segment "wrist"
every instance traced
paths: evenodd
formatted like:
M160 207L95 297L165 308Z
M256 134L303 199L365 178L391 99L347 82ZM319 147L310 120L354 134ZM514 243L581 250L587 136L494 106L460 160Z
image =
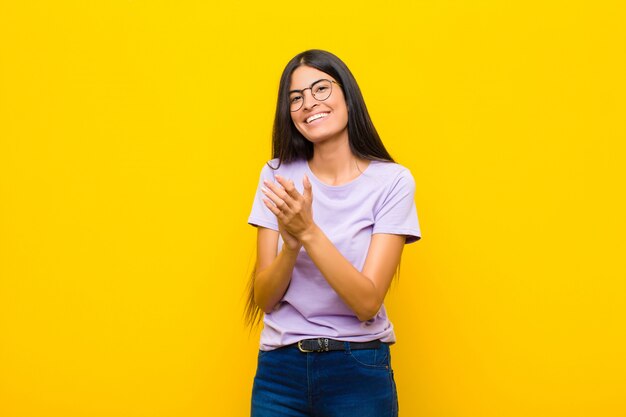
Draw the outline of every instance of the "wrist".
M314 224L310 226L310 227L300 234L299 239L300 243L301 241L303 245L305 245L311 242L315 237L320 230L317 226L317 225Z
M298 254L302 246L302 244L298 244L297 247L293 248L286 244L283 244L282 248L282 252L284 252L287 256L296 257Z

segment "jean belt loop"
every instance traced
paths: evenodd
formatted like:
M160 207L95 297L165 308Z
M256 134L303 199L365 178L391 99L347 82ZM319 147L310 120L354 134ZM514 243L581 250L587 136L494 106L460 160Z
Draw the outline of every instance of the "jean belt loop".
M345 346L345 350L346 354L350 354L351 352L350 346L350 342L346 341L344 342Z

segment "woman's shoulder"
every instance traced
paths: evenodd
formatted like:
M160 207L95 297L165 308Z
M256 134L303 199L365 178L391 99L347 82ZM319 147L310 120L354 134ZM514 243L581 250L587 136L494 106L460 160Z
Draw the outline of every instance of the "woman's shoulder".
M384 182L395 181L402 178L408 179L412 181L413 179L410 169L400 164L395 162L372 160L369 167L368 172L372 177L378 178Z
M282 175L287 177L296 172L301 171L305 168L306 164L306 160L302 159L286 162L287 161L282 161L278 158L273 158L268 161L263 165L262 170L263 173L275 175L276 174Z

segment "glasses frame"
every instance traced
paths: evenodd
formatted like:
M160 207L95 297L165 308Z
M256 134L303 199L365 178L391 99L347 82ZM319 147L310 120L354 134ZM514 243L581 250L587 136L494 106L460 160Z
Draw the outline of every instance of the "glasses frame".
M311 96L317 101L325 101L331 96L333 91L332 86L333 83L341 87L341 84L333 80L327 79L319 79L311 84L310 86L304 89L300 90L292 90L289 92L290 98L289 97L290 112L297 112L303 107L304 103L304 90L311 90ZM327 97L321 100L317 99L313 93L313 87L322 81L326 81L330 83L331 87L331 91ZM291 93L299 93L302 97L302 101L300 105L297 109L293 110L291 108Z

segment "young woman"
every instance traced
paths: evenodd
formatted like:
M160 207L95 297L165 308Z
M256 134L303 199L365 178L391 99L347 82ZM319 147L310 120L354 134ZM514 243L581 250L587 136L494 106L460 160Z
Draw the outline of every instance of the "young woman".
M343 62L333 54L319 50L309 50L295 56L287 65L281 77L273 134L273 159L264 166L248 222L258 228L256 265L251 281L247 312L248 323L259 322L261 309L265 314L252 399L252 417L276 416L373 417L397 416L398 406L389 348L395 341L393 327L387 316L383 301L400 261L403 246L421 238L414 200L415 183L409 170L394 162L381 141L371 121L356 80Z

